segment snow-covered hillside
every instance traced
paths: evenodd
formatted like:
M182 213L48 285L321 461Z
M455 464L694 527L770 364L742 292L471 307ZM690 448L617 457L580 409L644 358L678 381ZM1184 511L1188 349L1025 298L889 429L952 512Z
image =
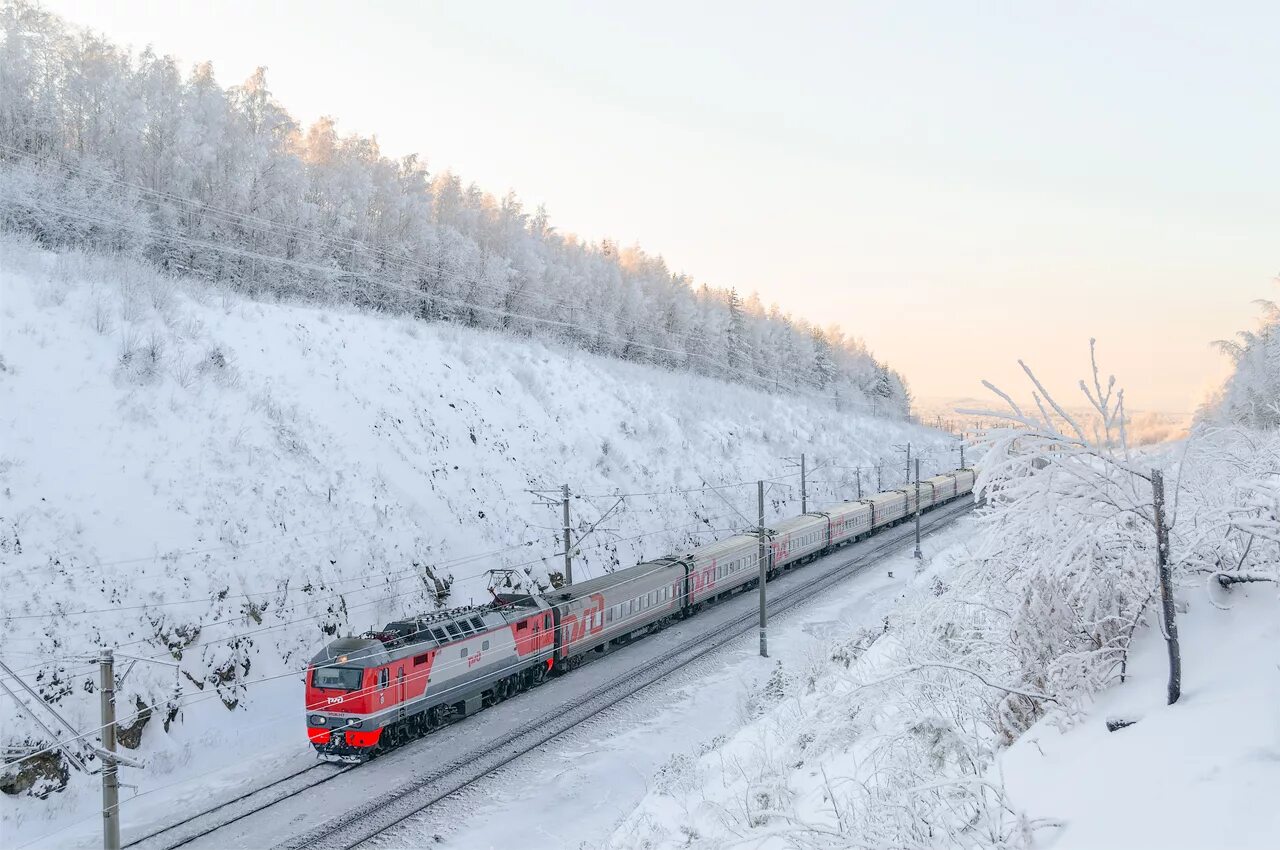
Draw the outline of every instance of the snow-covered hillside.
M514 566L540 584L563 565L558 553L560 514L525 490L571 485L573 523L582 535L628 494L581 546L574 568L578 578L720 537L754 521L755 478L769 478L768 514L799 513L798 473L783 458L808 453L811 504L854 496L854 467L884 461L884 486L901 481L901 442L925 447L925 471L955 465L954 440L929 429L724 383L478 331L356 312L255 302L205 284L186 286L133 261L78 254L52 255L8 236L0 252L0 557L4 572L0 655L83 730L97 727L96 669L84 659L101 647L180 663L180 669L141 663L129 673L117 701L124 726L140 736L149 775L247 758L259 744L293 734L304 747L298 670L330 633L368 627L405 612L486 600L486 570ZM42 744L43 734L6 702L4 745ZM57 806L93 807L97 780L75 776ZM54 803L5 796L4 817L44 819Z

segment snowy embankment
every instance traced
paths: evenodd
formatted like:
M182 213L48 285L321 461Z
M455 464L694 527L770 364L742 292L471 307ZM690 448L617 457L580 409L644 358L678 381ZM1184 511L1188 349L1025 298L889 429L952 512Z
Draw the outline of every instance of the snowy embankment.
M1280 837L1280 814L1273 802L1280 779L1280 606L1271 588L1236 588L1229 599L1196 599L1180 621L1188 686L1177 706L1165 706L1165 648L1158 629L1141 632L1129 657L1127 682L1100 693L1095 701L1043 718L1005 751L984 729L993 691L958 666L915 681L902 672L939 657L936 648L916 644L958 588L950 584L973 555L967 544L944 550L912 581L907 600L887 609L882 629L844 631L824 660L799 675L777 676L763 693L768 710L730 737L701 745L698 758L677 758L655 773L646 798L615 832L610 846L626 848L737 846L744 838L753 847L1051 847L1055 850L1273 848ZM955 807L930 825L916 829L943 808ZM1111 733L1107 723L1119 720L1133 723Z
M1000 763L1011 800L1022 811L1050 817L1062 826L1046 831L1044 843L1058 850L1096 850L1100 848L1273 848L1280 844L1280 808L1275 804L1280 781L1280 609L1273 589L1256 585L1234 589L1224 611L1205 598L1197 599L1179 622L1187 684L1177 705L1164 705L1165 648L1158 630L1142 634L1129 659L1130 681L1101 694L1082 721L1071 726L1042 721L1005 753ZM1133 722L1109 733L1107 722Z
M120 719L149 776L182 776L252 756L257 749L292 735L304 746L299 669L329 634L376 625L406 612L486 600L487 569L513 566L541 585L558 569L560 510L541 505L526 488L573 487L573 522L580 535L611 513L583 542L574 567L578 578L729 534L754 518L754 484L708 491L707 486L769 478L768 516L798 514L798 476L782 459L806 451L811 468L811 503L853 497L853 466L885 462L885 486L901 481L893 443L926 445L926 470L956 465L951 442L936 431L696 377L653 369L496 334L338 309L262 304L210 287L177 283L131 261L72 254L53 256L10 238L0 245L0 547L6 586L0 605L0 655L83 731L97 727L96 668L84 658L101 648L179 663L180 669L141 662L128 675L118 696ZM97 780L73 772L70 786L47 801L5 795L0 805L10 827L27 820L23 835L46 831L37 823L93 810ZM3 744L15 747L43 743L38 729L7 703ZM57 765L39 781L58 785Z
M1239 373L1183 444L1138 454L1125 441L1123 399L1098 373L1088 390L1098 415L1076 421L1037 385L1039 412L1010 411L1018 428L988 433L979 486L990 502L976 514L974 539L927 562L906 597L879 628L850 632L811 675L779 681L771 711L662 779L611 838L616 847L1054 848L1060 850L1280 847L1280 816L1273 805L1280 771L1280 475L1280 406L1259 404L1251 389L1280 379L1280 356L1252 358L1272 375ZM1171 668L1161 612L1156 539L1161 526L1167 533L1174 621L1180 634L1181 692L1169 705ZM1280 318L1259 339L1280 337ZM1158 470L1163 473L1168 500L1160 503Z

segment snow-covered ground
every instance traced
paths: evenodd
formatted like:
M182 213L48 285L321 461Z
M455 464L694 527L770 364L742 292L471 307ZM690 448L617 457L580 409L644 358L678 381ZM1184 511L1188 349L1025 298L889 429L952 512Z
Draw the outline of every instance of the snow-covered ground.
M931 598L956 564L966 561L973 523L967 520L931 541L924 562L917 564L909 547L882 571L850 581L847 600L831 601L827 616L804 610L795 619L792 633L803 653L803 662L783 668L754 694L748 711L741 711L737 730L673 758L649 784L644 798L607 839L610 847L627 848L748 846L778 848L805 846L865 846L850 831L844 808L859 804L850 784L883 782L876 764L885 756L877 748L917 722L917 717L883 694L864 693L858 675L878 668L902 646L896 635L910 625L919 598ZM866 846L892 846L867 835Z
M1280 603L1271 585L1237 586L1229 596L1197 597L1180 619L1185 689L1176 706L1165 706L1166 648L1158 628L1144 631L1130 656L1127 681L1100 693L1095 702L1043 719L993 760L996 750L979 745L982 705L962 697L955 681L905 693L876 687L906 666L893 637L895 617L921 611L919 599L941 594L968 557L967 543L960 542L932 557L927 571L915 576L906 559L892 599L876 599L873 590L850 607L858 614L835 628L816 617L820 644L794 643L812 654L776 686L771 700L756 699L765 710L720 740L697 739L648 781L646 796L610 838L609 845L623 848L752 846L757 848L899 846L850 828L887 798L906 813L916 793L965 781L951 761L976 751L986 758L967 779L986 786L986 793L953 795L957 808L971 814L966 832L923 835L913 846L1037 847L1058 850L1200 850L1204 848L1274 848L1280 840L1280 812L1275 803L1280 774ZM889 630L863 653L855 630L888 615ZM622 745L623 756L604 746L597 758L626 764L641 760ZM1135 724L1109 733L1107 720L1133 720ZM910 834L901 822L883 828L886 834ZM499 836L497 828L485 827L465 834ZM947 535L967 540L972 523ZM880 575L855 578L851 588Z
M130 672L117 699L125 726L138 708L155 704L134 755L147 761L147 776L177 782L241 761L290 736L303 740L299 668L335 630L363 629L408 611L485 599L486 570L511 565L537 583L557 568L559 511L540 504L525 488L574 487L574 523L584 532L614 505L613 493L631 493L581 548L574 565L578 578L730 533L754 516L754 484L709 491L704 487L769 477L768 516L798 514L798 475L782 458L808 453L812 504L853 496L853 466L884 462L884 485L900 482L900 442L926 446L926 470L954 466L953 444L935 431L683 374L661 371L511 337L352 311L254 302L210 287L166 279L128 260L70 254L55 257L7 236L0 248L0 561L7 589L0 599L0 655L82 730L97 726L96 668L84 658L101 647L180 663L181 669L142 663ZM97 779L73 774L70 787L47 799L0 797L6 840L21 842L91 813L98 805ZM42 737L2 694L4 745L38 742Z
M519 846L596 847L604 844L648 793L670 794L692 789L688 782L690 768L703 757L714 762L725 741L749 727L780 699L785 682L801 682L817 674L830 662L832 651L860 629L882 627L904 591L916 580L911 545L833 588L819 601L796 607L770 621L768 659L758 656L758 639L753 633L687 666L676 675L653 686L439 806L370 843L387 848L430 846L468 850ZM972 532L972 523L963 519L925 539L931 553L961 544Z
M1042 845L1057 850L1088 850L1130 848L1263 850L1280 846L1280 604L1271 586L1245 585L1232 591L1227 612L1201 598L1179 621L1186 687L1176 706L1165 706L1166 647L1158 630L1145 632L1130 658L1128 682L1101 693L1085 719L1064 731L1051 721L1038 723L1005 753L1001 763L1011 802L1028 814L1061 823L1041 831ZM1107 720L1128 720L1135 724L1109 733Z

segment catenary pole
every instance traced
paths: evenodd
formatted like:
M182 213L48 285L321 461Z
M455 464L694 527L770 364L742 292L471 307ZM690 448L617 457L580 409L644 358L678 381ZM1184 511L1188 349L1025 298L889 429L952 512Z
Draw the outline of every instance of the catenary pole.
M103 802L103 850L120 850L118 764L114 756L116 748L115 693L113 650L104 648L100 657L100 699L103 748L105 752L102 776Z
M917 457L915 461L915 493L916 499L915 522L915 546L914 557L920 561L923 557L921 547L921 528L920 491L920 459Z
M762 479L758 484L758 572L760 639L760 655L768 658L767 641L767 618L766 603L767 565L764 519L764 487Z
M563 530L565 550L564 554L565 576L565 582L568 586L573 584L572 565L572 551L570 517L570 490L568 484L563 484L562 489L563 521Z
M855 469L856 484L857 490L857 496L858 500L861 500L863 496L862 489L860 474L860 469Z
M806 467L806 457L804 453L801 453L800 458L801 489L802 503L802 514L807 513L807 490Z

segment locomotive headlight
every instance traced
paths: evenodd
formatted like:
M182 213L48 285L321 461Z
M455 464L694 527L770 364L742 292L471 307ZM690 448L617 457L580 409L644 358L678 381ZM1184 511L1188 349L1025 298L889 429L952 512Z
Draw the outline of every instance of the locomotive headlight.
M308 718L310 724L313 726L324 726L327 722L327 718L320 715L312 715Z

